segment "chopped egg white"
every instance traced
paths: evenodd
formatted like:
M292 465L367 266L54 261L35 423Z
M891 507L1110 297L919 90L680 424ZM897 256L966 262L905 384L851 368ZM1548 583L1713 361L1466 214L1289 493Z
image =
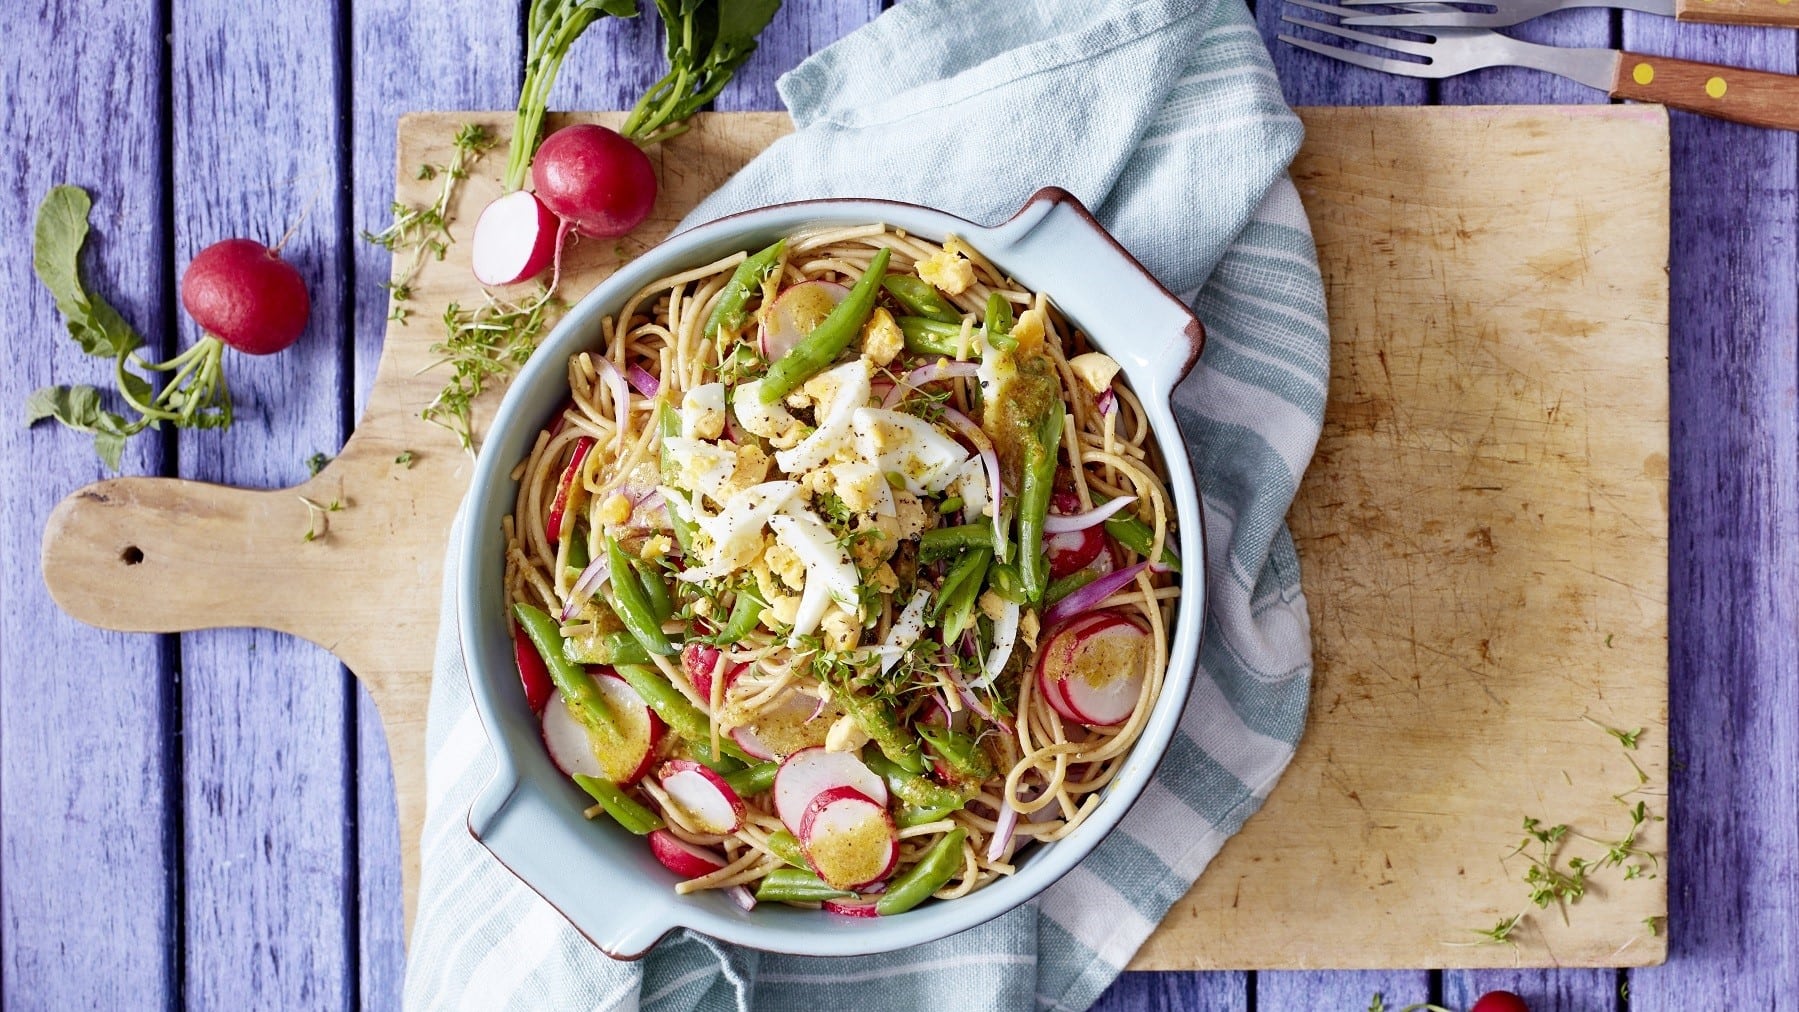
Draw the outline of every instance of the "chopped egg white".
M887 673L910 648L921 638L924 628L925 612L930 596L929 591L921 589L917 592L890 628L887 636L876 651L881 657L881 669L883 674Z
M970 521L987 513L989 500L989 491L985 468L981 458L973 456L959 468L949 491L963 500L964 517Z
M681 427L681 436L688 439L718 439L724 432L726 401L724 384L717 382L701 384L686 392L680 409Z
M805 566L808 593L815 583L821 582L832 598L850 608L858 607L859 575L848 553L837 541L837 537L823 521L805 508L789 505L783 513L769 517L767 522L774 531L777 541L795 553Z
M779 448L787 448L797 445L803 436L804 426L780 404L762 404L760 397L762 379L735 386L732 404L739 424L750 433L769 439Z
M827 731L824 747L827 752L857 752L871 739L852 716L846 714L838 718Z
M831 459L849 435L853 415L865 405L871 395L872 365L865 355L817 375L804 385L805 392L816 405L816 429L795 447L776 453L778 467L788 474L810 471Z
M675 498L670 500L679 513L685 507L692 515L691 519L710 542L710 551L704 553L704 564L684 570L678 578L691 582L716 579L750 566L761 557L763 545L762 530L779 510L788 505L798 492L798 483L790 481L775 481L758 485L729 497L717 515L710 517Z
M859 408L852 420L857 451L882 474L895 473L901 477L907 490L913 494L941 492L953 481L969 454L960 444L925 420L906 413L881 409Z
M674 471L670 483L689 492L702 492L716 500L722 500L721 491L737 469L736 453L731 447L692 438L670 437L664 439L663 446Z

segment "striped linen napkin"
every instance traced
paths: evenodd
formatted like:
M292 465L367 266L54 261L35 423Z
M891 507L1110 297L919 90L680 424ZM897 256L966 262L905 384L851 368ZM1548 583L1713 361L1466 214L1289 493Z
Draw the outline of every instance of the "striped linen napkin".
M1308 619L1285 515L1320 430L1329 364L1323 292L1308 223L1285 169L1301 140L1253 21L1239 0L1034 0L909 0L806 61L779 82L797 127L697 209L688 224L760 204L819 196L883 197L929 204L980 222L1002 221L1044 184L1068 188L1170 289L1191 300L1210 333L1201 365L1174 398L1205 501L1211 601L1197 685L1168 755L1134 809L1088 859L1033 903L969 931L909 950L861 958L821 959L757 953L682 931L635 964L616 963L600 954L467 835L466 811L495 766L472 705L447 586L428 725L428 811L423 837L420 900L405 988L407 1007L482 1009L1084 1009L1096 999L1227 840L1257 808L1289 761L1304 726L1311 667Z

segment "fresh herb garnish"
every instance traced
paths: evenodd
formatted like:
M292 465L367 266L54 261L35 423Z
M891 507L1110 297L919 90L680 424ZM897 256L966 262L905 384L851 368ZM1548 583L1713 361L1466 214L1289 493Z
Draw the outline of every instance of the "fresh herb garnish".
M222 365L223 342L208 335L174 358L162 363L146 362L136 353L145 341L108 302L85 286L79 262L88 235L91 198L81 187L64 185L52 188L40 205L34 229L33 265L38 278L52 293L71 336L86 355L111 360L117 391L137 418L104 409L98 389L87 385L45 387L31 394L25 404L26 425L50 418L70 428L93 434L96 450L108 469L118 470L127 438L164 422L180 427L205 429L230 427L233 408ZM173 373L160 391L135 370Z
M317 476L333 458L322 452L316 452L306 459L306 465L311 476Z
M423 412L421 416L454 432L464 450L474 451L472 405L490 376L506 376L517 370L530 356L549 321L551 310L559 305L549 288L541 288L536 295L519 303L509 303L487 294L483 303L470 311L453 302L442 317L447 332L444 340L432 346L432 352L440 357L438 364L451 366L452 379Z
M641 97L620 132L647 145L685 132L689 118L713 100L756 49L756 38L780 8L781 0L655 0L664 23L665 51L670 64L668 72Z
M361 237L394 253L411 252L415 255L409 264L386 283L394 306L388 318L404 324L411 312L402 305L411 298L411 284L428 258L442 260L454 239L449 227L451 219L449 209L460 181L467 177L469 166L495 144L495 139L485 127L475 124L464 124L454 136L452 157L444 166L422 165L417 176L421 180L444 179L436 201L428 206L415 206L396 201L391 206L393 221L379 233L364 231Z
M341 511L345 508L341 499L334 499L322 505L305 496L298 496L307 509L308 525L303 537L303 542L310 543L323 538L329 533L329 514Z
M415 459L414 453L410 450L406 450L395 457L394 463L403 468L409 469L413 466Z

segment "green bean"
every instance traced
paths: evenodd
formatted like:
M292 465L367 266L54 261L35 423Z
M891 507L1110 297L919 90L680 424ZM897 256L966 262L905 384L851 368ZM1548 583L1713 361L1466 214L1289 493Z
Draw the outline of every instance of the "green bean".
M1027 603L1017 564L1003 563L992 566L988 573L988 586L996 593L1008 601L1019 604Z
M630 797L617 785L604 779L575 773L572 778L599 804L602 809L623 827L634 834L642 836L662 827L666 824L656 813Z
M1154 531L1150 526L1126 510L1113 515L1104 521L1105 530L1117 541L1146 559L1153 547ZM1165 544L1161 563L1176 573L1180 571L1179 556ZM1109 497L1093 492L1092 497L1094 504L1098 506L1110 501Z
M1070 594L1096 579L1100 574L1092 569L1081 569L1051 581L1044 592L1042 604L1046 608L1052 607Z
M770 851L795 868L811 871L796 836L784 829L780 829L770 834L767 840Z
M742 768L745 763L754 761L726 737L720 739L720 754L713 753L710 743L710 723L706 716L661 675L659 670L646 665L618 664L614 669L677 735L685 740L699 762L719 772L729 774Z
M918 741L901 728L891 709L885 703L863 696L851 687L831 684L835 702L875 744L882 755L907 770L922 772L924 768Z
M932 561L957 555L967 550L993 547L993 525L989 522L935 528L924 532L919 539L918 557L922 561Z
M661 627L641 585L637 579L630 558L614 538L609 535L606 539L610 570L611 601L615 610L629 632L652 654L673 655L676 651Z
M591 561L589 553L588 540L578 525L572 533L566 560L566 567L578 575L585 570Z
M592 634L587 636L566 638L563 643L563 654L568 660L578 664L614 665L623 663L638 664L651 664L650 656L629 632L612 631Z
M934 286L918 277L905 274L896 274L885 277L882 287L910 314L937 322L955 324L959 332L962 317L960 311L942 297Z
M939 617L947 642L960 635L973 620L974 608L982 587L986 572L994 556L990 549L977 549L966 553L954 564L940 589L935 606L935 615Z
M1010 303L996 291L989 296L985 309L984 326L985 337L989 346L1006 352L1017 348L1017 341L1011 335L1015 322Z
M713 339L721 327L737 333L748 318L747 303L752 291L759 288L778 265L785 251L785 237L740 263L723 289L704 327L704 337Z
M959 805L933 808L908 805L902 807L895 817L896 826L901 829L906 829L941 821L960 809L963 806Z
M947 764L952 771L964 778L977 782L984 781L994 773L990 759L980 748L973 737L947 728L936 728L921 726L916 729L920 735L933 749L937 757Z
M674 469L665 440L680 435L680 420L674 408L665 401L658 405L658 423L663 441L660 458L660 469L664 481L672 480ZM682 517L671 503L667 505L666 510L674 536L684 555L691 555L695 529L693 524Z
M962 847L967 834L965 829L958 827L941 837L917 863L889 884L876 903L877 913L884 916L898 914L913 908L944 886L963 865Z
M820 902L824 900L848 897L856 894L832 887L811 872L795 869L775 869L762 879L756 890L756 898L761 901L778 902Z
M880 754L864 754L863 761L871 770L883 778L894 796L917 808L958 810L966 803L966 799L959 793L899 767Z
M757 593L746 585L737 591L731 612L723 628L711 639L717 646L738 643L755 628L766 605Z
M763 404L773 404L814 375L829 367L836 358L858 335L872 312L891 253L890 249L882 248L875 255L868 269L857 281L848 294L822 322L772 366L760 388L760 398Z
M780 764L772 761L758 763L737 771L725 775L724 779L740 797L747 798L764 793L771 789Z
M674 603L667 583L658 567L650 563L638 562L633 565L640 579L640 584L644 591L646 602L658 624L665 622L672 616L675 610Z
M1044 525L1050 503L1057 462L1062 425L1060 411L1047 414L1036 433L1037 439L1027 448L1022 487L1018 499L1019 563L1021 580L1029 602L1034 604L1041 601L1047 584L1047 562L1044 544Z
M955 513L961 510L965 504L962 497L952 495L940 501L937 508L940 514L947 515Z
M584 724L595 730L617 735L613 714L592 678L581 665L569 659L564 652L564 642L558 624L546 613L523 602L514 604L515 617L544 661L553 683Z
M953 358L958 354L962 327L960 323L951 324L920 316L901 316L896 321L902 332L906 349L916 354L941 356Z

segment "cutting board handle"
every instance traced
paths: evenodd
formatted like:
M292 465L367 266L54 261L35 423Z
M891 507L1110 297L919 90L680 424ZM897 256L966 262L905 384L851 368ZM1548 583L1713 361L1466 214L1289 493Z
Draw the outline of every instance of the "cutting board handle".
M256 626L279 629L318 641L324 631L310 622L340 596L344 574L360 567L357 560L336 550L329 525L354 514L311 509L302 496L323 507L342 496L328 469L302 487L278 491L251 491L180 479L131 477L106 480L82 488L61 501L47 520L42 546L42 570L51 596L66 613L87 624L120 631L175 632L205 628Z

